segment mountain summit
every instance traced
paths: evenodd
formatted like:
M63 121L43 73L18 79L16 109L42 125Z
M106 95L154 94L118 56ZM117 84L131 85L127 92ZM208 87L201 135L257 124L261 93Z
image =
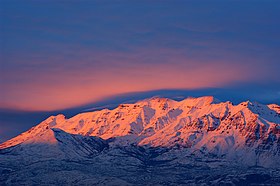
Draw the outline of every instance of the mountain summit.
M112 165L117 161L137 161L130 164L140 163L146 165L165 161L169 167L184 165L191 165L204 162L213 166L224 166L228 165L241 166L259 166L269 168L279 168L280 152L280 117L279 106L274 104L264 105L248 101L235 105L230 102L221 102L210 96L206 97L190 98L180 101L156 97L139 101L133 104L122 104L112 110L105 109L98 111L82 113L68 119L63 115L51 116L36 126L16 137L0 145L0 160L4 158L17 162L20 158L27 157L26 165L32 162L32 158L45 160L53 159L58 160L73 159L81 161L90 161L104 159L103 166L108 163ZM207 163L210 160L216 163ZM112 161L112 157L117 158Z

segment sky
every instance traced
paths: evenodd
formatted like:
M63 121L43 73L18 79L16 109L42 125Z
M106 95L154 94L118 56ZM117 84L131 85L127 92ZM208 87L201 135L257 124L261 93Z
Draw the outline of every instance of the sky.
M37 124L51 114L62 112L69 116L90 108L110 106L126 101L136 100L157 95L168 97L181 98L190 96L213 95L222 100L244 101L249 99L263 103L280 103L280 1L274 0L244 0L240 1L220 0L207 1L199 0L192 1L174 0L135 0L75 1L45 0L41 1L1 0L0 5L0 140L5 140Z

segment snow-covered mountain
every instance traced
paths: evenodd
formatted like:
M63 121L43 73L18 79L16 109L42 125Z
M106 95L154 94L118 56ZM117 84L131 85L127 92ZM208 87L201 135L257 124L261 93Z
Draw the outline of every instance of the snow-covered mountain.
M157 97L140 101L133 104L123 104L112 110L105 109L98 111L82 113L68 119L63 115L52 116L26 132L0 145L0 168L7 176L3 181L9 185L20 171L27 171L26 168L19 168L15 163L23 160L25 166L33 165L36 158L41 166L46 165L46 162L55 162L60 165L63 161L71 162L72 167L82 166L80 162L89 162L85 167L90 172L89 164L101 171L118 171L111 174L103 173L101 178L90 180L97 183L101 180L108 179L106 184L138 184L139 179L132 180L128 178L127 171L143 172L148 173L160 169L163 176L173 169L178 171L177 177L171 179L170 183L178 183L184 173L190 167L199 172L202 167L217 169L223 167L229 167L228 170L238 167L240 169L252 166L275 170L280 168L280 108L277 104L265 105L248 101L235 105L230 102L220 102L209 95L208 97L190 98L180 101ZM166 183L166 179L159 175L152 183ZM26 184L38 183L42 175L39 172L38 176L34 176L33 182L26 182ZM187 181L181 184L196 183L195 176ZM274 183L279 177L270 175L270 183ZM84 172L78 175L89 179ZM118 172L120 165L125 167L124 170ZM60 168L59 175L66 170ZM231 183L231 178L223 178ZM212 180L208 183L214 184L216 180ZM64 180L58 183L69 183ZM261 168L256 172L262 172ZM79 178L79 184L83 184ZM62 167L67 166L64 162ZM124 177L119 179L120 174Z

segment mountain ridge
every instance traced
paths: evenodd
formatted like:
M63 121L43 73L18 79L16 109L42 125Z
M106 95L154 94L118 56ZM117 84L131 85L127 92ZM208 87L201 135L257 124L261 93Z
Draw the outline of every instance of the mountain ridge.
M222 156L226 155L231 156L235 156L233 151L244 153L244 149L256 149L269 148L272 154L279 156L280 126L280 115L277 111L277 105L264 105L248 101L235 105L230 102L221 102L211 96L207 96L196 98L188 98L181 101L177 101L166 98L155 97L137 102L133 104L122 104L113 110L105 109L97 111L81 113L68 119L63 115L51 116L36 126L16 137L1 144L0 149L11 147L25 142L41 134L45 130L52 128L56 128L64 131L72 135L92 136L100 138L104 140L112 139L116 139L112 145L127 145L134 144L142 146L159 147L168 147L181 146L194 151L203 149L209 152ZM49 139L50 143L54 139Z
M261 119L257 122L264 124L269 130L270 126L270 122L278 130L280 120L280 116L277 109L280 107L275 104L268 105L268 106L248 101L235 105L228 101L226 102L221 102L211 96L204 96L206 97L192 98L188 98L181 101L177 101L166 98L155 97L136 102L135 104L121 104L116 108L111 110L107 109L103 109L99 111L87 112L78 114L67 120L64 115L60 114L56 116L51 116L36 126L16 137L1 144L0 143L0 148L4 148L18 144L26 140L35 133L39 133L46 128L58 128L72 134L78 134L86 136L97 136L106 139L133 134L137 136L142 136L149 137L151 133L155 133L167 127L177 124L177 128L183 127L183 123L180 127L178 123L183 122L185 127L186 123L196 122L196 124L203 123L203 120L207 120L208 128L205 130L212 130L227 117L237 115L235 114L244 115L246 119L252 119L254 116ZM176 130L172 132L177 132Z
M46 184L73 185L77 184L86 185L90 184L119 185L149 185L153 184L186 185L216 185L217 183L246 185L259 182L272 185L279 183L280 179L279 175L280 143L280 116L278 112L278 105L263 105L258 103L247 101L234 105L230 101L224 102L219 101L212 97L189 98L181 101L155 97L137 102L133 104L122 104L113 110L106 109L90 112L81 113L69 118L61 114L50 117L18 136L0 144L0 184L7 185L13 185L17 183L28 185Z

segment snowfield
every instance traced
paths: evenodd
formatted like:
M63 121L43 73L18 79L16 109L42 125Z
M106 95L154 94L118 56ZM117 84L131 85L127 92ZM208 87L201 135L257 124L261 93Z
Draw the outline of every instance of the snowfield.
M81 113L71 118L67 118L63 115L52 116L31 129L12 139L7 141L0 145L0 185L7 185L143 185L276 185L280 184L280 108L277 104L265 105L248 101L235 105L230 102L220 102L209 95L208 97L190 98L180 101L176 101L165 98L152 98L140 101L133 104L122 104L112 110L107 109L91 112Z

